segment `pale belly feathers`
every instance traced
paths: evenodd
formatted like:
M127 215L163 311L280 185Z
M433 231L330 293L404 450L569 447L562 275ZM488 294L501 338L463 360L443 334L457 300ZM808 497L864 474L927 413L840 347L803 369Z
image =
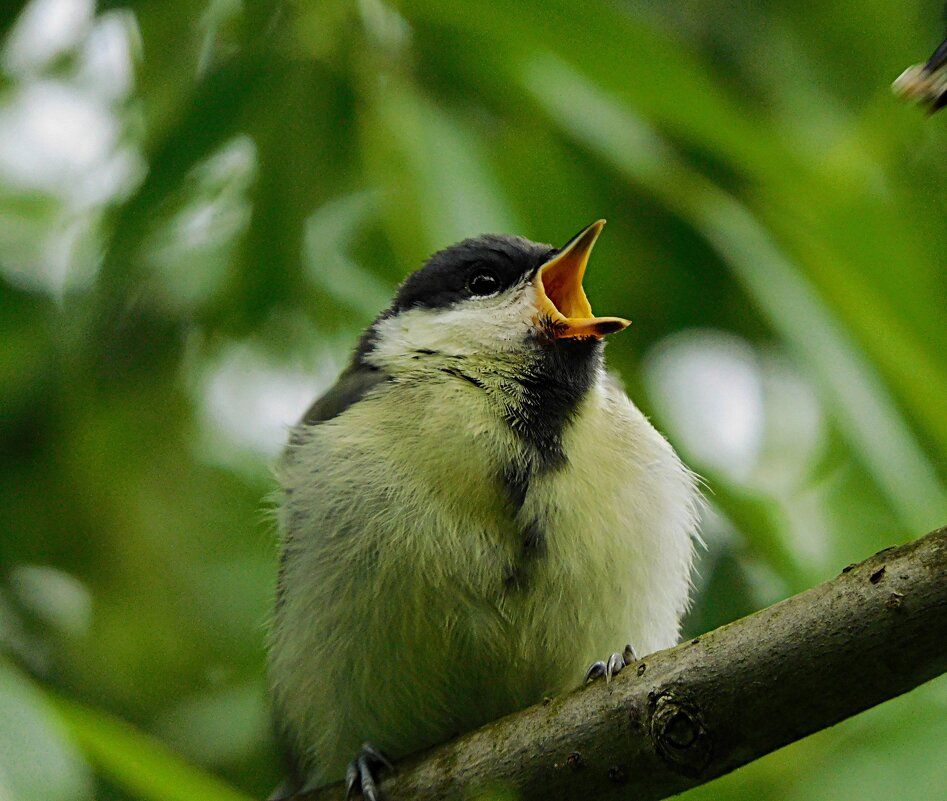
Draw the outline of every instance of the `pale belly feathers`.
M664 439L604 374L585 398L562 436L566 463L533 477L518 511L503 484L505 462L528 459L524 446L471 384L447 377L448 386L392 385L309 430L305 440L284 463L279 476L288 496L280 513L285 547L280 598L271 637L271 670L277 714L284 718L315 784L340 777L363 741L369 741L396 758L578 685L588 664L631 643L640 656L675 643L687 599L698 499L695 481Z

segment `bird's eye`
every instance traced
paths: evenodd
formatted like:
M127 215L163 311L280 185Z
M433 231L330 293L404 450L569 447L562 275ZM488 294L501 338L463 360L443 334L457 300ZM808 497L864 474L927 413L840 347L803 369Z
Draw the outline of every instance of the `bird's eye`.
M483 269L479 269L471 275L468 281L468 288L472 295L479 296L486 296L496 293L500 287L500 282L496 274L489 270Z

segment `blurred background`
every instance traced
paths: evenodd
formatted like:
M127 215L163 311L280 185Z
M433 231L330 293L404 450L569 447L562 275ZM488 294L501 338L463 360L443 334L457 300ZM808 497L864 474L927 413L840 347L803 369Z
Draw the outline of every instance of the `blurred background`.
M893 99L888 85L907 65L924 60L943 37L942 12L936 0L854 0L674 3L651 0L455 0L37 0L0 3L0 741L1 801L262 799L278 781L262 679L264 635L275 575L271 466L290 425L343 366L357 334L388 301L399 281L435 249L488 230L560 243L597 217L609 218L586 283L596 309L633 318L633 328L609 343L609 360L637 401L707 482L709 501L689 636L731 620L834 575L845 565L947 523L947 113L932 118ZM691 800L943 799L947 780L947 684L943 678L686 795Z

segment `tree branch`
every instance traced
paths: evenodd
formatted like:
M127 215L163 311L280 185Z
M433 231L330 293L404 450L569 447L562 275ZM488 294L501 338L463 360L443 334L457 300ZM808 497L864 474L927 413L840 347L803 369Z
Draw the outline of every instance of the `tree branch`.
M641 659L607 685L603 681L522 711L400 763L396 773L386 777L382 787L389 801L429 801L468 797L472 787L512 789L523 801L586 798L645 801L662 799L718 777L783 746L902 693L947 671L947 531L946 527L904 546L885 550L823 584L689 642ZM340 784L297 796L295 801L341 801L346 796Z

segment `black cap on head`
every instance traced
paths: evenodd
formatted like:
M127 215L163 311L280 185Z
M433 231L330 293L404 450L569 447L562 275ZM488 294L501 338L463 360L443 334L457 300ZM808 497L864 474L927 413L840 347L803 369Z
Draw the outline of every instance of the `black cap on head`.
M411 308L446 308L456 303L476 296L493 294L529 280L536 272L558 250L551 246L536 243L521 237L502 235L484 235L461 242L436 253L428 259L424 265L405 280L398 292L391 310L395 313Z

